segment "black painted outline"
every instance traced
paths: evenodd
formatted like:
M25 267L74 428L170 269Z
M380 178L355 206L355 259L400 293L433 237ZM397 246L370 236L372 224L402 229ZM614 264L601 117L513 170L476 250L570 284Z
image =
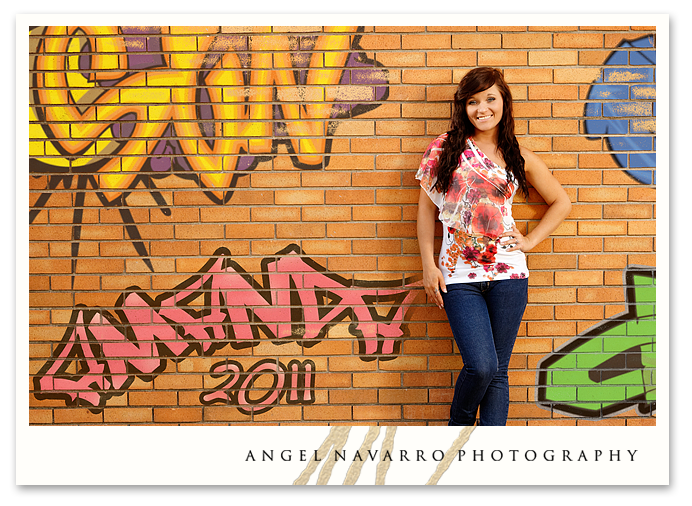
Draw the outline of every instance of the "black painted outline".
M646 394L642 394L611 405L602 410L601 403L593 402L599 409L589 410L558 402L550 401L546 398L547 378L549 367L564 357L570 354L593 338L601 336L604 332L625 322L645 319L637 317L636 308L634 276L649 276L652 280L656 278L656 268L632 265L627 267L624 271L624 283L626 311L605 320L589 329L564 345L554 352L542 358L537 365L537 372L536 401L541 407L583 417L598 418L609 416L636 406L640 414L647 415L655 411L655 403L646 403ZM623 368L618 365L618 370Z

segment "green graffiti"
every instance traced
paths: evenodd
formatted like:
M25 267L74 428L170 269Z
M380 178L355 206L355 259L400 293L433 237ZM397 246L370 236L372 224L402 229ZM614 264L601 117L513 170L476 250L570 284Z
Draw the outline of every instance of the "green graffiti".
M537 380L537 403L542 407L569 414L587 417L604 417L636 407L640 415L649 415L655 410L656 392L656 362L655 358L656 332L656 269L649 267L630 266L624 272L626 311L602 322L584 332L541 360L538 365Z

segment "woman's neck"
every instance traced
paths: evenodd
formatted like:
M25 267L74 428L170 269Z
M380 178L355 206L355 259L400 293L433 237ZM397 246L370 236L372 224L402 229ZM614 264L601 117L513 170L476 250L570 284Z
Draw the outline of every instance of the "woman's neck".
M498 138L497 131L484 132L476 130L473 135L474 141L478 144L482 144L488 146L492 146L496 149L498 142L497 143Z

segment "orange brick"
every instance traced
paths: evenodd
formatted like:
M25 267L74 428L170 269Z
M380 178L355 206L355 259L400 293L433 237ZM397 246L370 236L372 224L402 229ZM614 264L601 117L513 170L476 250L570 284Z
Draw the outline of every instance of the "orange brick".
M521 83L552 83L553 70L549 68L542 69L526 68L509 68L504 70L504 75L505 79L508 84Z
M365 271L375 271L377 268L377 257L358 257L350 256L348 257L329 257L327 266L330 271L342 272Z
M392 135L419 136L425 134L425 122L412 120L404 121L390 120L392 121L378 121L376 127L376 135Z
M320 206L318 207L304 207L301 211L303 221L334 222L349 221L352 219L352 212L350 207L336 206Z
M450 339L428 339L422 340L409 338L404 343L404 354L422 354L426 355L433 354L445 354L454 353Z
M560 253L582 251L602 251L603 247L603 239L596 237L556 237L553 241L553 248L556 253Z
M363 34L360 40L360 45L363 49L370 50L393 50L401 48L401 38L399 34L393 34L389 35L381 34Z
M447 69L426 69L422 70L416 69L404 69L402 72L402 82L405 84L430 84L449 83L453 82L451 70Z
M61 409L55 409L53 416L54 422L60 424L70 423L74 424L89 423L102 423L104 419L103 413L92 413L91 411L84 408L65 408Z
M573 254L529 254L527 257L528 265L529 269L548 269L552 270L559 269L569 269L576 268L577 257Z
M325 225L322 223L278 223L276 226L276 238L316 238L325 237Z
M656 221L633 221L628 223L628 235L647 235L656 236Z
M514 106L514 114L516 118L543 118L551 116L551 103L516 103Z
M44 273L48 274L55 273L72 273L72 262L68 259L29 259L29 272L38 274L39 273Z
M421 156L417 154L413 155L377 155L377 168L380 170L410 170L417 169L421 161Z
M340 390L329 390L329 404L371 404L377 402L377 389L357 389Z
M474 51L436 51L427 53L427 60L426 62L428 67L470 67L475 66L476 59L476 55Z
M586 303L601 302L620 302L624 301L624 295L621 287L614 287L612 288L606 287L600 288L577 288L577 301Z
M527 327L528 327L527 334L530 336L572 336L576 334L576 325L572 322L528 322Z
M493 49L502 47L502 36L499 34L475 33L466 33L462 34L452 34L452 48L457 49Z
M604 318L604 307L601 305L592 305L580 304L578 305L561 305L555 307L555 315L556 319L565 320L576 320L580 319L599 320Z
M346 186L350 186L351 174L347 173L340 173L318 172L305 171L301 173L301 187L323 187Z
M555 273L555 285L560 286L571 285L575 286L592 285L603 285L604 280L602 272L592 271L559 271Z
M569 220L584 220L589 219L593 220L597 219L601 219L603 215L603 210L601 204L585 204L573 203L572 209L568 217Z
M574 184L575 185L600 185L602 182L602 172L599 170L588 170L582 169L580 170L557 170L553 171L553 174L561 184L566 185Z
M578 192L578 200L581 202L623 202L627 201L627 188L580 188Z
M327 237L331 238L342 237L375 237L375 223L327 223Z
M303 407L303 415L305 420L334 420L347 421L353 419L352 412L353 407L347 406L319 406L313 405Z
M388 420L397 419L401 419L401 414L402 408L399 406L383 406L376 405L372 406L353 406L353 420L367 420L390 419Z
M552 339L547 339L535 337L528 337L526 338L518 338L515 343L514 353L546 353L552 351Z
M121 408L108 408L103 411L103 418L105 423L119 423L123 424L128 423L150 423L153 418L153 413L152 408Z
M447 49L451 48L451 37L447 34L404 34L402 37L402 48L406 50L414 49L418 50L423 49Z
M287 207L256 207L251 210L252 221L261 222L293 221L300 221L300 209L295 207L291 208Z
M579 53L578 51L559 50L548 50L544 51L530 51L528 54L528 65L533 66L556 66L577 65Z
M551 418L551 412L531 404L521 404L511 403L509 408L508 419L525 418Z
M230 422L239 421L244 422L248 420L248 416L246 414L242 413L234 406L226 406L221 405L217 406L205 406L203 409L203 422ZM196 392L197 398L197 402L199 402L198 395Z
M550 48L552 43L552 35L548 33L528 33L524 34L510 33L503 34L502 43L502 48L509 48L524 49L533 48Z
M286 172L272 171L270 172L253 172L250 176L250 180L252 188L275 188L298 187L300 186L300 173L296 172Z
M191 389L202 388L203 386L202 376L195 374L160 374L154 378L154 386L157 390L170 389L178 390L185 389Z
M578 158L579 167L584 168L619 168L619 167L610 154L597 154L580 154Z
M574 100L578 99L578 89L576 86L558 85L540 85L534 84L529 86L529 100Z
M253 413L253 421L259 422L272 421L285 421L300 420L301 412L302 411L300 406L277 406L264 413Z
M42 424L53 424L53 415L52 410L48 409L39 409L41 410L33 409L29 409L29 425Z
M326 190L326 204L331 205L347 205L368 204L372 204L376 201L374 200L375 192L371 189L338 189L336 190Z
M275 190L275 204L280 205L309 205L324 204L324 190Z
M524 315L524 321L533 320L553 320L553 307L548 305L542 306L529 305L526 309Z
M633 254L628 254L627 258L628 264L632 265L636 264L641 265L646 265L654 267L656 266L657 257L655 253L648 254L638 253L640 254L635 253Z
M580 152L587 151L602 151L603 147L603 143L601 139L597 139L595 140L582 137L559 137L554 139L553 146L556 151L576 151ZM601 174L601 171L594 171L596 170L588 171L580 168L580 171L591 173L597 173ZM599 184L601 179L599 176Z
M551 134L577 134L578 132L579 122L572 120L542 120L534 119L529 121L529 131L532 135Z
M499 67L508 66L519 66L527 64L527 51L478 51L478 64L482 66L495 66Z
M381 361L378 367L382 370L395 371L402 371L425 370L427 369L427 357L423 356L403 356L396 359L397 360L387 361Z
M570 34L555 33L553 39L554 48L603 48L604 38L603 34L593 33L568 33Z
M423 403L428 402L428 390L423 388L407 388L403 389L383 389L379 391L379 402L383 404L404 404Z
M177 404L177 395L175 391L131 391L127 393L130 406L147 406L164 405L171 406Z
M225 237L232 238L269 238L274 237L275 231L275 225L271 224L255 223L249 223L247 224L229 224L225 225Z
M374 153L395 152L399 152L401 148L401 141L397 138L356 138L351 140L351 153Z
M646 237L606 237L604 240L604 251L611 252L619 251L624 252L649 252L653 251L653 239Z
M351 253L351 242L347 240L302 240L301 243L302 247L306 254L311 255L347 255Z
M396 239L392 240L385 239L369 240L362 240L354 239L352 243L353 254L384 254L401 253L401 241Z
M203 411L202 408L154 408L154 423L187 423L202 422Z
M444 420L449 420L449 405L446 404L442 405L432 405L428 404L426 405L419 405L403 406L403 418L408 419Z
M405 372L403 375L403 387L447 387L452 385L452 378L450 372L439 371L441 372Z
M601 68L559 68L555 70L554 83L585 83L589 84L601 78Z
M401 116L404 118L449 118L451 111L450 105L445 103L433 103L419 104L403 103Z
M626 234L627 228L627 222L623 221L580 221L578 224L578 235L598 235L602 236L607 235L622 235Z
M634 187L636 188L628 188L628 201L647 202L656 202L656 189L644 187L640 188Z
M575 288L533 288L529 290L528 303L565 303L576 302L577 293Z
M585 254L579 255L578 264L578 269L624 269L627 264L627 259L625 255L603 254L596 254L592 255Z
M377 363L374 361L366 362L357 357L329 357L329 371L359 371L357 372L366 371L371 371L376 370Z
M432 371L449 370L453 371L457 371L461 370L463 364L460 355L448 355L446 356L429 356L429 365L427 369Z
M387 68L414 67L425 67L425 52L379 52L377 56L377 61ZM390 89L389 99L400 99L400 96L396 94L402 90Z

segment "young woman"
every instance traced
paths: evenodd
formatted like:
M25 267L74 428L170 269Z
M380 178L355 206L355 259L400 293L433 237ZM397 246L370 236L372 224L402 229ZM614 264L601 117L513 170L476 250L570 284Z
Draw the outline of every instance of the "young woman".
M426 152L416 176L421 185L417 223L418 240L422 259L424 289L431 300L446 311L454 337L462 356L463 368L458 376L450 412L449 425L473 425L479 411L479 425L506 425L509 405L508 365L527 301L528 271L524 252L531 250L555 230L572 209L569 197L541 159L531 151L519 146L515 136L511 93L501 73L495 69L482 67L471 70L461 81L455 94L450 130L432 142ZM512 217L512 201L517 190L528 196L528 183L534 187L549 206L538 225L525 235L518 230ZM443 239L438 265L434 259L434 233L436 217L443 223Z

